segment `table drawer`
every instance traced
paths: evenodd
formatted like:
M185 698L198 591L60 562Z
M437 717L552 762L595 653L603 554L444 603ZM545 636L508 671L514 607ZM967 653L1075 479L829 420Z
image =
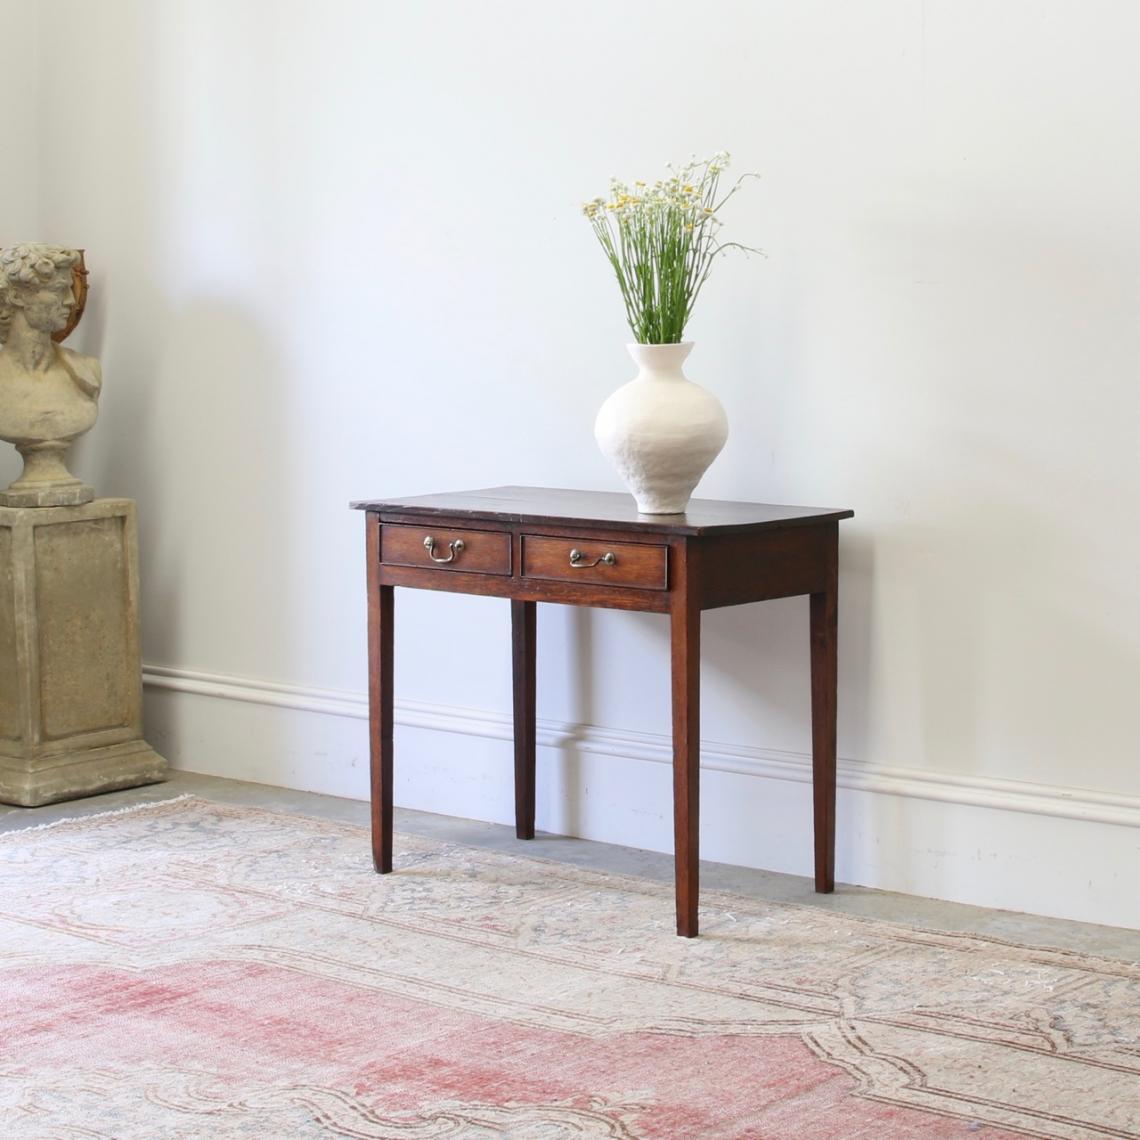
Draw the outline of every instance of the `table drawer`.
M428 523L416 526L392 524L383 524L380 541L380 560L383 564L486 574L511 575L511 538L509 533L455 528Z
M663 545L617 542L572 536L550 536L522 535L522 573L524 577L659 590L667 589L667 547Z

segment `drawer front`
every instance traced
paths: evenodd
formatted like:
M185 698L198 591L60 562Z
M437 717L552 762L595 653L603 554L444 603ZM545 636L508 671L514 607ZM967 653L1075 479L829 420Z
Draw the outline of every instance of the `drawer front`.
M522 535L522 572L524 577L636 588L662 590L667 588L667 546L632 543L615 543L600 539L576 537L571 535L554 537L546 536Z
M428 523L423 525L384 524L381 531L380 550L383 564L452 571L505 575L511 574L511 539L509 533L460 529Z

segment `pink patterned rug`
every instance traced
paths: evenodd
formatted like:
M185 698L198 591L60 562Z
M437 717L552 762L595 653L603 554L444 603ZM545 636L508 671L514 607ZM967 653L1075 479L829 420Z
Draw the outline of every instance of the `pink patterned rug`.
M673 936L671 887L402 835L395 874L378 878L371 871L366 833L358 827L185 799L0 836L0 1135L6 1140L341 1137L413 1140L508 1137L518 1140L767 1138L1140 1137L1140 965L922 930L705 891L699 940Z

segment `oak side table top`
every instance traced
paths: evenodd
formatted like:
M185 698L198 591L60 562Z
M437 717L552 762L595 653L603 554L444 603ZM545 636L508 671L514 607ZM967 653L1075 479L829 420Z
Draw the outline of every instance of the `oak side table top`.
M504 486L477 490L432 494L417 497L358 501L351 504L354 508L388 514L409 514L511 523L556 522L608 529L631 529L647 534L698 535L720 534L833 521L853 517L853 510L692 499L685 513L674 515L640 515L630 494L521 486Z

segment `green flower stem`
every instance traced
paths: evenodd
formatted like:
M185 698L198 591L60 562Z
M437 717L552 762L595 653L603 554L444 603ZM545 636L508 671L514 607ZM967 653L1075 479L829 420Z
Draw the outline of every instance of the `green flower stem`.
M720 174L728 164L730 158L724 151L707 160L691 162L651 187L635 182L633 189L613 179L610 200L596 198L583 209L617 277L630 328L639 343L659 344L680 342L698 296L718 256L730 249L760 252L737 242L720 243L715 236L721 223L717 213L751 174L742 175L724 197L717 199Z

